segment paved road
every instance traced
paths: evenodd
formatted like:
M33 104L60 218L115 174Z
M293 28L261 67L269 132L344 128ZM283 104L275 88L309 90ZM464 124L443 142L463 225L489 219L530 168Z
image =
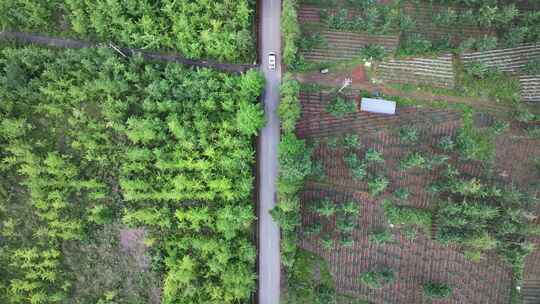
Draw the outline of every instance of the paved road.
M281 47L280 26L281 0L262 0L261 7L261 47L260 51L261 61L261 69L265 76L266 82L264 96L265 114L267 123L261 134L259 144L259 172L260 176L259 197L259 304L278 304L280 295L280 233L278 225L274 222L269 213L276 203L276 182L278 170L278 160L277 151L280 133L279 122L276 111L279 101L279 87L281 80ZM275 52L277 55L276 70L271 72L268 68L268 52Z

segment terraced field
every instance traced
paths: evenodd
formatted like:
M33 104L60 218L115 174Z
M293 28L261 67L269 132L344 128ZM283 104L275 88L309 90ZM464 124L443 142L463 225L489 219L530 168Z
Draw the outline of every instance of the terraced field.
M381 45L389 52L393 51L397 48L399 41L399 35L371 35L363 33L330 30L320 23L320 8L315 6L305 5L301 5L298 13L298 17L301 24L319 24L314 27L322 27L322 30L318 31L326 43L307 51L303 52L304 58L310 61L314 61L318 62L322 61L339 60L349 60L360 55L360 50L366 46L372 44ZM352 15L355 15L354 9L348 12ZM331 14L334 10L329 11Z
M445 54L435 58L419 58L397 59L391 59L380 63L377 68L376 78L384 82L395 83L408 83L429 85L439 87L453 88L455 85L455 73L453 65L453 59L451 54Z
M540 58L540 43L538 44L524 44L515 48L504 48L487 51L477 52L466 52L461 55L461 59L465 65L474 63L475 62L481 62L490 68L494 68L501 71L515 74L519 74L525 65L532 60Z
M493 30L479 28L478 26L472 25L463 25L459 27L438 25L433 22L433 17L438 13L445 10L449 7L427 3L415 3L407 2L404 7L404 13L417 23L412 32L420 35L425 38L434 41L445 39L450 36L451 44L458 45L463 41L469 38L480 38L486 35L494 35ZM466 8L453 6L453 10L459 14L467 10Z
M327 43L323 46L317 47L303 53L304 58L311 61L349 60L359 56L361 49L368 45L372 44L381 45L389 52L394 51L397 47L399 38L396 36L377 36L360 33L333 31L326 30L319 33L324 38Z

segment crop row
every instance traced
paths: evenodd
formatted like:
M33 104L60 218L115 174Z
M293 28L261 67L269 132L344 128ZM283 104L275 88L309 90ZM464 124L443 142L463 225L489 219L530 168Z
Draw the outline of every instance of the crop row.
M488 29L483 29L476 26L463 24L458 27L450 26L434 25L433 16L446 10L448 6L443 6L431 4L415 4L407 3L404 7L404 12L414 20L416 24L412 31L432 40L437 40L452 34L452 43L456 44L456 45L469 38L478 38L491 33ZM466 9L457 7L453 7L453 10L459 13L463 13Z
M471 64L475 62L480 62L486 65L487 67L496 69L504 72L519 73L522 68L531 60L540 58L540 44L524 44L514 48L504 48L478 52L467 52L462 54L461 57L464 64Z
M521 93L521 97L523 101L532 102L540 102L540 76L520 76Z

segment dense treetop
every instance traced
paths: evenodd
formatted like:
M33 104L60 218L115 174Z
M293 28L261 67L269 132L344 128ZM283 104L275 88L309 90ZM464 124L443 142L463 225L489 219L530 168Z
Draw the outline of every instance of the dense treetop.
M230 62L246 62L252 59L254 47L251 30L254 12L254 0L231 0L209 1L205 0L189 1L145 1L137 0L123 1L119 0L103 1L79 0L29 1L19 0L0 0L0 28L44 32L58 32L72 36L109 41L125 46L147 49L166 49L175 50L189 58L208 58Z
M0 52L0 228L0 303L67 303L84 297L72 285L74 279L86 276L93 267L89 265L78 273L66 261L73 252L68 249L93 243L89 235L105 226L121 222L136 227L143 227L150 233L146 241L152 244L153 256L152 269L163 277L162 303L235 303L249 297L255 285L255 249L250 240L253 213L251 200L253 152L251 139L263 123L263 114L257 98L262 88L262 78L254 70L238 77L205 69L191 70L176 64L146 63L139 58L125 59L106 49L91 49L72 51L54 51L32 47L20 48L4 47ZM92 303L111 298L111 291L98 290L84 299ZM146 299L128 300L117 297L115 303L148 303Z

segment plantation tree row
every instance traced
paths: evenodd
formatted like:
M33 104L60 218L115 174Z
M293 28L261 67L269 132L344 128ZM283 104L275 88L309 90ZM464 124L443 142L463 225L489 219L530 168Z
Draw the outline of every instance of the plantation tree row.
M212 58L220 61L237 62L245 62L252 60L254 44L251 29L254 16L254 1L250 0L234 1L230 0L212 1L199 0L195 1L165 1L153 2L136 0L124 1L59 0L47 1L0 0L0 26L1 30L43 31L60 33L83 38L109 41L130 47L148 49L169 49L178 51L187 58Z
M251 240L251 226L254 218L251 197L253 178L251 174L254 156L251 138L263 124L263 112L257 100L263 85L262 77L256 72L233 76L204 69L190 70L175 64L146 63L137 57L127 61L106 48L59 52L31 47L21 49L6 47L0 51L0 303L72 303L73 298L95 304L105 298L120 303L148 303L148 299L127 300L115 295L122 291L99 289L83 297L73 283L77 278L91 277L92 265L74 270L69 248L83 248L94 241L89 236L118 222L148 230L146 241L152 252L152 270L162 277L162 303L237 303L248 298L255 287L254 265L256 252ZM107 273L98 273L89 284L106 280Z

